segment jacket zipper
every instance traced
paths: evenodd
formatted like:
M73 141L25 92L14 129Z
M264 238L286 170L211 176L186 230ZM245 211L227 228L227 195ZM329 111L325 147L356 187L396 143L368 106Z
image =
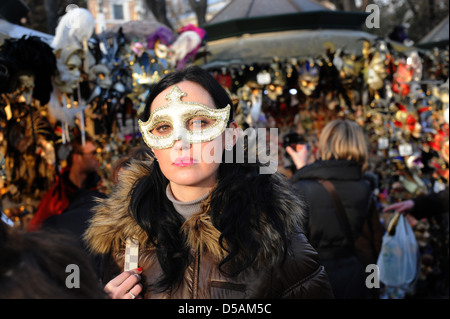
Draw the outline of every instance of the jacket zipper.
M193 275L192 299L198 299L198 289L199 281L198 283L199 278L199 274L200 258L200 249L198 249L194 260Z

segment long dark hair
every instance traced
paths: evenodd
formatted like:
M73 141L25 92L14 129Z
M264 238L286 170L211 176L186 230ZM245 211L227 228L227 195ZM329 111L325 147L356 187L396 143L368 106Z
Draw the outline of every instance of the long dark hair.
M259 173L260 164L245 164L227 163L223 160L219 167L217 186L213 189L209 206L212 223L220 232L220 244L228 253L220 263L219 268L225 275L234 276L251 266L260 253L263 244L260 232L263 223L269 223L284 244L277 250L284 260L288 245L288 228L282 212L276 207L279 200L274 198L274 188L279 187L283 179L276 179L272 175ZM164 275L152 286L157 290L164 291L181 283L186 269L191 259L190 250L186 243L185 235L179 230L185 220L176 211L166 196L166 188L169 182L162 172L157 161L153 161L152 173L138 180L130 193L131 213L139 225L148 234L149 244L154 245ZM167 88L182 81L190 81L198 83L209 92L217 108L221 108L232 103L227 93L208 72L198 67L193 66L170 74L161 80L152 90L147 101L146 107L141 116L141 120L146 121L150 113L151 103L157 95ZM234 114L230 114L231 122Z

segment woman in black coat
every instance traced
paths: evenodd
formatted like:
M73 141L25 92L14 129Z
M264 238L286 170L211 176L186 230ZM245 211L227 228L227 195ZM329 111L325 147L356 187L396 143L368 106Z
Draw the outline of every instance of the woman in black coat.
M336 298L370 298L373 294L366 286L366 279L368 275L365 271L365 266L369 264L375 264L381 247L382 235L382 230L372 193L370 183L363 177L363 170L366 165L368 153L363 131L357 123L347 120L335 120L328 123L321 133L318 146L318 161L302 167L307 157L306 147L300 145L295 152L290 146L287 149L298 169L290 180L297 190L300 197L305 200L308 206L308 219L306 231L311 244L317 250L326 269Z

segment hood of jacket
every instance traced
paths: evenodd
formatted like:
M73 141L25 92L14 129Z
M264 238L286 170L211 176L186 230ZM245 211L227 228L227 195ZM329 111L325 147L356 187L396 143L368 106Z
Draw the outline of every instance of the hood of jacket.
M319 160L311 164L305 166L299 170L293 175L289 181L290 183L294 183L302 179L346 180L360 180L362 177L361 165L358 164L354 161L350 160L327 160L325 161Z

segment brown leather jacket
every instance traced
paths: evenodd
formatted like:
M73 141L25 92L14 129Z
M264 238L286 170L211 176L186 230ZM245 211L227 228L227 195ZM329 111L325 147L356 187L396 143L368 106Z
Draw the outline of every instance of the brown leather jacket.
M182 226L182 231L189 234L187 243L191 248L192 260L185 272L184 280L175 291L160 293L145 288L143 298L209 299L236 298L334 298L324 267L320 264L318 255L301 232L292 233L290 250L283 264L279 260L273 260L274 250L280 247L279 237L270 234L270 226L261 231L261 241L266 241L266 251L260 254L253 267L248 268L235 277L228 277L221 273L218 266L225 253L218 241L220 233L213 225L209 215L200 212L190 217ZM135 180L146 173L142 168L132 166L126 173L122 186L108 198L99 200L95 215L85 235L86 242L92 251L103 256L101 270L101 276L105 284L123 271L125 250L124 238L133 237L140 243L139 254L139 266L143 268L144 287L159 278L162 272L153 247L144 245L147 241L147 235L128 212L127 195Z

